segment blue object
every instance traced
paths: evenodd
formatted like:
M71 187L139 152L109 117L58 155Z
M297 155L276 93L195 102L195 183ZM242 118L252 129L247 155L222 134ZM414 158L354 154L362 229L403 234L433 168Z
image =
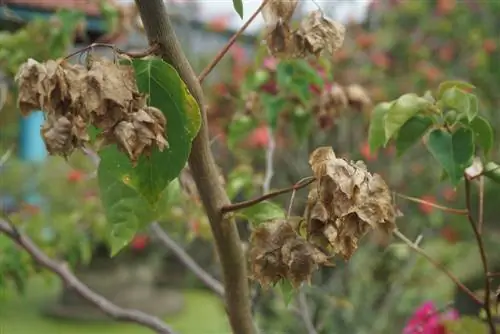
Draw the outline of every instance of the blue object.
M42 111L36 111L21 119L20 130L20 136L19 155L20 159L30 162L44 162L47 156L47 151L40 131L44 120L44 116Z

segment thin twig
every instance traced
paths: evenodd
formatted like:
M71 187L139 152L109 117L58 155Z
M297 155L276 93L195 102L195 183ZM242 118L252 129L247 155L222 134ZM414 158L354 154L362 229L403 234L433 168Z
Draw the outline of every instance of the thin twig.
M299 308L299 312L302 319L306 328L308 334L318 334L315 328L310 315L309 308L306 297L304 291L300 290L298 294L298 298L297 299Z
M397 196L404 199L414 202L428 205L432 207L452 214L461 215L466 215L468 214L468 210L464 209L459 209L451 208L423 200L418 198L405 195L398 193L393 193Z
M481 235L482 234L484 218L484 176L481 175L479 181L479 196L478 194L479 199L478 218L478 223L477 221L478 227L478 231Z
M172 251L177 258L192 272L209 288L214 292L221 297L224 297L224 287L219 281L214 278L193 260L191 256L179 245L175 242L159 224L155 222L151 225L151 229L154 234L161 242L165 247Z
M465 186L466 206L468 210L468 219L473 231L479 250L481 261L483 266L484 276L484 286L485 290L483 306L485 310L491 334L496 334L496 329L492 315L491 310L491 302L490 298L491 290L491 285L488 266L488 262L484 245L482 237L480 233L477 225L472 216L471 211L472 206L471 201L471 189L470 182L465 175Z
M153 54L160 49L158 44L154 44L149 47L145 50L141 51L135 51L133 52L129 51L125 51L118 48L113 44L103 43L93 43L89 45L75 51L67 55L64 59L68 59L74 56L93 49L98 47L109 48L118 54L127 56L131 58L142 58Z
M109 316L117 320L139 324L162 334L173 334L174 332L168 325L158 318L136 310L122 308L112 303L102 296L93 291L76 277L64 263L59 263L49 257L39 248L33 242L30 238L19 231L5 220L0 220L0 231L29 253L33 260L41 266L58 275L66 285L72 288L82 297L97 307Z
M231 212L250 207L263 201L292 191L301 189L307 186L315 181L315 177L308 177L297 183L294 186L275 191L261 196L257 198L249 200L224 206L220 209L223 214L226 213Z
M394 230L394 235L397 237L413 250L425 258L433 265L438 269L448 276L456 285L478 304L483 305L483 302L469 289L452 273L441 264L434 259L429 255L421 248L416 245L409 239L405 236L398 230Z
M258 8L246 22L242 26L230 39L226 44L219 52L212 61L212 62L207 65L203 70L198 77L198 80L201 84L207 76L215 67L221 60L231 47L235 43L237 39L247 28L258 15L269 0L264 0Z

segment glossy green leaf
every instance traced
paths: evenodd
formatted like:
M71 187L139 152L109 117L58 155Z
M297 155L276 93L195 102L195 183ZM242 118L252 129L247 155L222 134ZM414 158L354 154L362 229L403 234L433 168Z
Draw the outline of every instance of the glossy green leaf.
M262 223L273 220L278 219L285 219L285 212L281 207L276 204L269 201L264 201L250 207L237 211L237 215L241 216L248 220L253 226L257 226Z
M415 144L422 138L433 123L432 119L428 117L424 116L414 116L407 121L401 128L395 141L397 153L398 156L401 156L404 152L410 148Z
M466 91L470 91L475 89L476 87L473 85L463 81L451 80L453 81L446 81L441 83L438 88L437 99L441 99L445 92L449 89L453 87L457 87L459 89Z
M370 147L370 151L374 152L384 145L386 143L385 126L385 118L392 105L396 102L384 102L377 105L371 113L371 117L368 136L368 140Z
M191 142L197 131L199 110L188 110L192 108L197 108L179 76L173 67L159 59L145 60L132 60L139 90L148 95L148 104L162 110L167 120L166 135L170 146L161 153L155 148L149 158L141 157L134 168L128 158L114 147L107 147L100 152L101 160L98 172L98 180L101 193L101 200L105 209L107 219L113 226L112 230L113 238L112 246L114 255L122 247L126 245L137 229L151 222L158 214L158 204L168 184L177 177L185 165L191 149Z
M250 116L246 115L242 115L237 114L233 118L229 126L228 133L228 137L227 139L229 148L234 149L237 144L248 136L253 129L255 129L258 123L256 119Z
M481 116L476 116L469 125L474 133L475 137L475 142L481 147L485 154L485 155L489 155L494 143L494 134L491 125L488 120Z
M453 185L455 185L462 179L464 171L471 163L474 155L474 139L473 132L467 128L459 128L456 132L452 134L440 129L433 130L429 135L427 146L429 151L440 164L448 175Z
M243 19L243 4L242 0L233 0L233 6L236 12L237 12L241 19Z
M292 300L294 296L295 290L290 282L286 279L283 279L278 282L278 284L281 292L286 306L288 306Z
M487 177L493 181L497 183L500 183L500 165L494 162L488 162L484 167L483 175Z
M451 87L444 92L440 100L443 107L447 109L451 109L455 110L458 114L469 115L471 106L471 101L468 93L456 87Z
M386 143L391 139L410 118L428 109L432 104L426 99L415 94L411 93L403 95L392 104L386 115L384 127L385 129L385 137Z
M263 94L261 97L262 105L264 109L266 114L266 118L267 122L273 131L277 129L277 122L280 112L284 111L287 102L285 98L281 96L274 96L267 94Z
M307 139L310 132L313 124L313 120L310 113L305 110L302 106L298 106L293 110L292 117L292 122L294 133L299 143L302 144Z
M478 115L479 109L479 102L477 96L473 94L468 94L469 102L470 106L467 113L466 114L468 120L470 121L474 120L477 115Z

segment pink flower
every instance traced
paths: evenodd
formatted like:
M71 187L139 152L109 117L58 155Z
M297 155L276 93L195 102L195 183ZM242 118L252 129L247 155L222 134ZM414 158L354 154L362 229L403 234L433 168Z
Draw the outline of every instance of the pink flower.
M266 57L263 61L263 65L265 69L272 71L275 71L278 63L277 59L273 57Z
M452 334L447 331L443 323L446 320L454 320L458 319L458 314L454 309L443 314L438 311L432 301L427 301L420 306L409 321L403 331L403 334Z

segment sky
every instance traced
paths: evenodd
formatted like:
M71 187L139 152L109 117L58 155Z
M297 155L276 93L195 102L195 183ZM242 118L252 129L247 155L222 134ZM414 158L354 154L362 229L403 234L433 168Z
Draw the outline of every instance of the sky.
M233 9L232 0L167 0L178 3L186 3L192 1L197 1L201 7L201 15L198 19L208 22L219 17L227 16L229 20L228 24L230 29L237 29L254 13L261 3L261 0L243 0L244 12L243 21ZM364 18L368 5L372 0L300 0L303 2L304 10L315 10L319 7L330 17L341 22L345 22L350 19L359 20ZM262 29L264 23L261 15L259 15L248 28L247 32L258 31ZM129 3L134 0L118 0L122 3Z

